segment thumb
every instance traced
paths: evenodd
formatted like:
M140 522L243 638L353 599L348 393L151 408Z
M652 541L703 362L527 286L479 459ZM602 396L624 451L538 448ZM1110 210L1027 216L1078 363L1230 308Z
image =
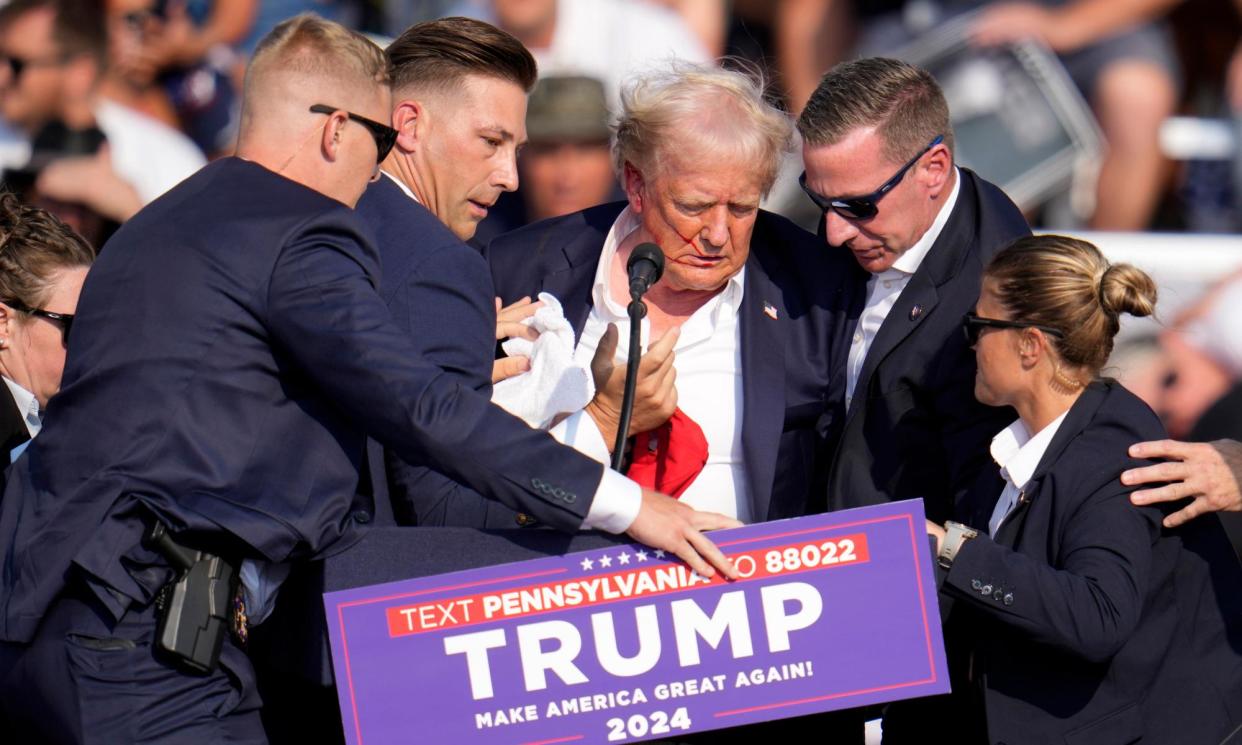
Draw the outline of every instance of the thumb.
M604 334L601 338L596 350L595 359L602 360L610 364L615 358L619 336L619 332L616 324L610 322Z

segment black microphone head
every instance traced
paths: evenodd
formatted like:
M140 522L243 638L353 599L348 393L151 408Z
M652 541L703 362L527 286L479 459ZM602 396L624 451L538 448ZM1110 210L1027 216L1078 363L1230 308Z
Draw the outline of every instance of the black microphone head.
M627 272L632 278L637 263L643 261L650 262L654 267L654 273L651 277L650 284L656 283L660 278L664 270L665 260L664 254L656 244L651 242L646 242L638 245L631 254L627 262Z

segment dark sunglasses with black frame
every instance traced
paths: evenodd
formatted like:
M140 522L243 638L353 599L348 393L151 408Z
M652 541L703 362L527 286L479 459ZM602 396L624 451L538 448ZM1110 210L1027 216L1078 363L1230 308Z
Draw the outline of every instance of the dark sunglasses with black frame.
M963 317L962 330L965 338L969 346L974 347L978 342L981 333L984 328L995 328L1018 329L1035 328L1059 339L1064 337L1060 330L1046 326L1022 322L981 317L973 313L968 313Z
M63 343L67 346L71 328L75 314L59 313L37 308L32 308L17 300L0 300L4 304L19 312L49 320L59 327L62 333Z
M309 110L313 113L330 115L338 111L344 111L348 118L364 126L373 137L377 148L377 163L381 163L387 156L395 144L398 134L397 130L387 125L343 109L322 104L316 104L311 106Z
M895 174L871 194L851 197L839 197L831 198L820 195L807 186L805 170L799 177L799 185L820 210L825 213L831 210L848 219L865 220L874 217L878 212L877 203L901 182L909 169L934 147L944 141L943 135L937 135L930 143L911 159Z

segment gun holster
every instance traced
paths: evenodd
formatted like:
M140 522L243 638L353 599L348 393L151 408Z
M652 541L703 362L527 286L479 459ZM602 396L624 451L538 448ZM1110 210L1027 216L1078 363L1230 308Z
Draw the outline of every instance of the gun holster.
M208 673L215 669L225 637L229 631L231 604L238 584L237 567L220 556L182 545L172 537L163 523L156 519L144 540L148 546L160 552L177 572L176 578L162 589L156 601L159 614L155 643L157 648L179 665L193 672Z

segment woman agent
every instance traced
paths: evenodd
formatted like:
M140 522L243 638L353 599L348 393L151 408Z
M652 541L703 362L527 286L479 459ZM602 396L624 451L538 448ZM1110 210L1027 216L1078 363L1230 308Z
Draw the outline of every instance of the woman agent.
M26 443L40 431L44 411L51 397L59 390L71 325L82 285L94 254L83 239L49 213L22 204L12 193L0 192L0 375L5 385L0 391L0 468L6 467L24 450Z
M1131 443L1165 437L1161 424L1148 407L1117 383L1097 377L1110 352L1121 312L1143 317L1153 312L1157 292L1149 276L1129 265L1110 265L1093 245L1067 237L1039 236L1020 239L998 254L987 268L977 309L963 321L977 356L976 398L987 404L1013 407L1020 418L995 437L990 448L1000 476L988 475L958 512L966 524L928 525L937 540L940 565L946 569L941 600L953 603L946 629L954 672L954 740L982 739L1010 743L1220 743L1242 720L1242 618L1237 599L1242 575L1216 519L1197 520L1178 530L1162 531L1159 510L1132 506L1119 474L1136 463L1126 456Z

